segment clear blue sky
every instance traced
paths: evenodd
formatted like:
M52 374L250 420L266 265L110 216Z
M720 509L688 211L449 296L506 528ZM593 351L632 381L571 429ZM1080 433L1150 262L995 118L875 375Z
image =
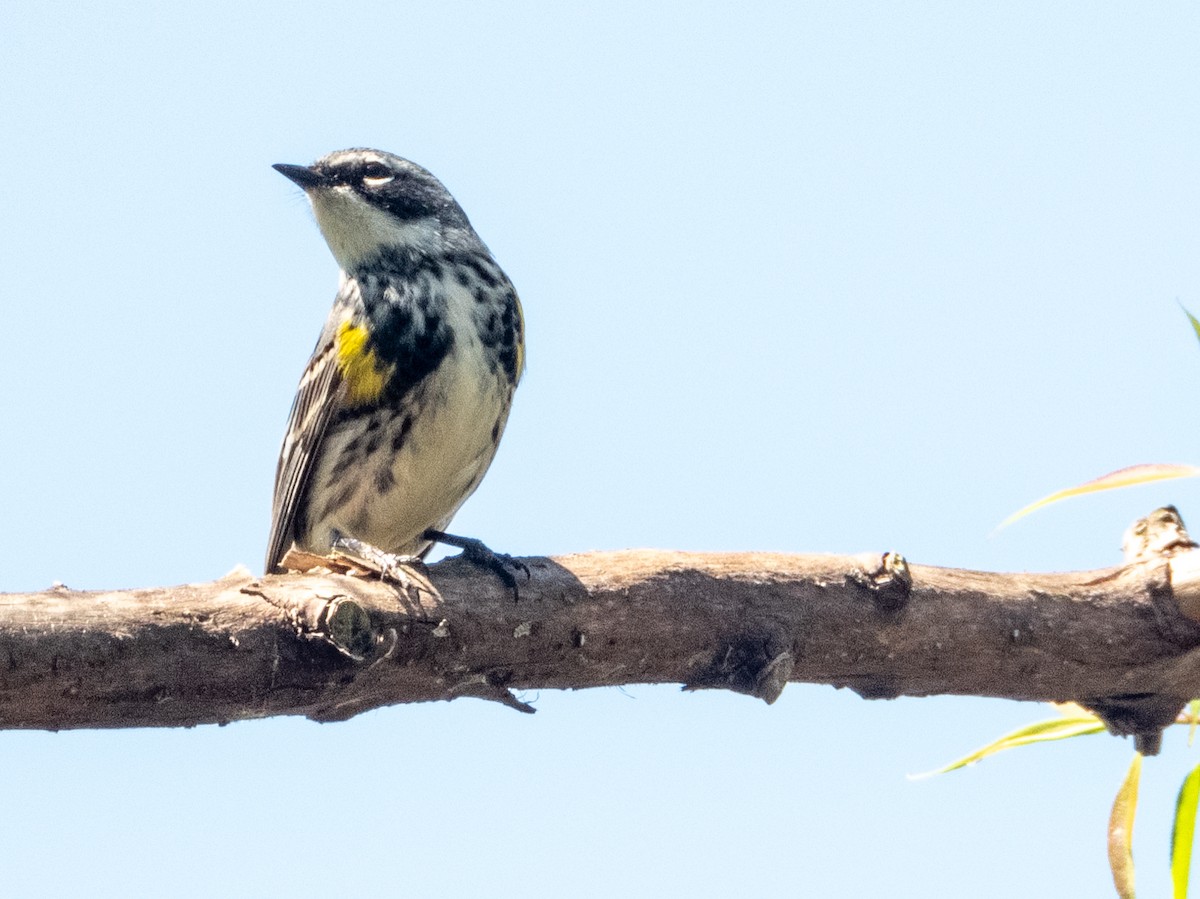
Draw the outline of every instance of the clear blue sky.
M1200 353L1176 302L1200 311L1200 14L1194 4L1043 3L599 4L75 4L10 1L0 7L0 294L8 335L0 362L0 590L127 587L205 580L262 560L275 455L295 384L331 301L337 273L298 190L269 168L358 144L392 150L431 168L455 194L520 290L528 320L529 369L494 469L454 526L508 552L535 554L646 546L698 550L901 551L915 562L1003 570L1087 569L1116 563L1123 528L1156 505L1173 500L1200 527L1198 484L1182 482L1058 506L989 539L1000 518L1041 494L1138 461L1200 461L1195 422ZM773 708L741 696L638 687L536 696L533 718L476 701L385 709L336 726L283 719L180 731L0 733L0 869L10 895L320 896L349 891L419 896L1106 896L1106 809L1133 749L1108 737L1036 748L933 782L905 780L1046 711L1038 706L963 698L867 702L827 687L790 687ZM1165 895L1169 805L1182 772L1200 758L1171 733L1164 758L1147 764L1137 852L1143 894Z

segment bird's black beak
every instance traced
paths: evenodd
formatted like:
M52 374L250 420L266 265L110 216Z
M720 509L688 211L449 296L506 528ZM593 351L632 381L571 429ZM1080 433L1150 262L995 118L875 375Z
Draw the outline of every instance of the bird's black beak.
M305 190L320 186L326 183L325 177L313 168L307 166L288 164L274 164L273 168Z

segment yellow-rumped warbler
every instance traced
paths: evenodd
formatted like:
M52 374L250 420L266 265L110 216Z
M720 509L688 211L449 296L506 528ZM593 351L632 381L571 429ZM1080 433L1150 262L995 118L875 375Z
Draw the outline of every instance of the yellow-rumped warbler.
M320 229L341 270L337 298L298 387L277 469L266 571L275 571L290 546L325 555L337 544L402 556L423 556L481 481L496 452L524 364L523 318L516 292L449 192L425 168L388 153L365 148L333 152L310 166L280 164L273 167L304 189Z

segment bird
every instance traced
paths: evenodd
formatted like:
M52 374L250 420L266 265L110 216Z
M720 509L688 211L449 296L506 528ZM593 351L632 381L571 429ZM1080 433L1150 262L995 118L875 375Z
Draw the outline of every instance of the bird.
M449 543L498 570L515 591L515 583L503 562L479 541L444 533L455 513L480 484L496 453L525 364L524 319L517 292L448 190L426 168L399 156L375 149L355 148L332 152L310 165L277 164L272 167L301 188L309 199L316 222L340 270L335 301L297 388L276 470L265 571L276 572L291 547L322 556L338 550L372 560L379 570L424 557L435 542Z

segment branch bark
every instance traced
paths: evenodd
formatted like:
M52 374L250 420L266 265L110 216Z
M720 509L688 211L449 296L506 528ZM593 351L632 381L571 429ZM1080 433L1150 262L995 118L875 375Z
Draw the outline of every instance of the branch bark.
M788 681L848 687L866 698L960 694L1027 700L1078 700L1101 712L1114 730L1151 738L1200 687L1200 554L1175 518L1165 524L1151 516L1131 532L1127 564L1111 569L1063 574L1002 574L909 565L897 554L850 556L623 551L524 560L531 573L517 602L492 574L455 558L412 574L414 588L402 592L376 579L329 573L255 577L242 569L208 584L114 592L76 592L60 587L41 594L0 594L0 728L48 729L191 725L291 714L332 722L384 705L475 696L529 709L511 691L657 683L736 690L773 702Z

